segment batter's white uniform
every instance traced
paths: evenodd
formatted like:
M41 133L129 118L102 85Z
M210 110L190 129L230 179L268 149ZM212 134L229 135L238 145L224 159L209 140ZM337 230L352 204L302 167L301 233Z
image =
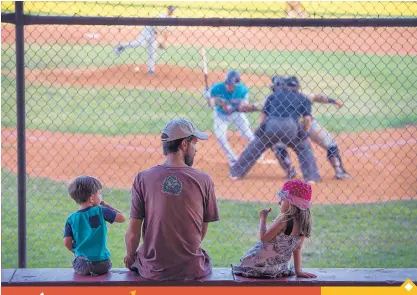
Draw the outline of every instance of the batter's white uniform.
M127 48L135 48L140 46L146 48L148 56L148 60L147 64L149 73L154 74L155 72L155 68L157 56L157 52L158 44L157 35L161 33L168 28L165 26L145 26L141 32L138 36L137 40L132 41L121 46L117 46L115 49L115 53L118 55L122 51ZM160 18L168 18L172 17L166 13L162 13L157 16Z
M228 114L220 107L216 105L214 108L214 122L213 120L214 133L231 166L237 161L237 157L232 150L228 142L227 135L227 131L230 124L234 124L239 131L242 137L246 138L250 141L254 140L254 135L250 127L249 121L244 113L235 112ZM249 96L247 87L242 83L236 86L233 92L230 93L227 89L225 83L220 82L213 85L210 90L210 97L218 97L230 102L233 107L234 107L242 103L248 104L248 96Z

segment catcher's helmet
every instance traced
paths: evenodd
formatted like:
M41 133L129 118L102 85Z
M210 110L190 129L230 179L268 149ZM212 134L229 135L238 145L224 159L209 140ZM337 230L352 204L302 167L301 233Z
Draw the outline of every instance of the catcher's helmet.
M286 85L286 78L285 80L284 76L278 75L274 75L271 80L272 81L271 90L274 91L279 87Z
M300 84L297 78L298 77L292 76L285 79L286 83L287 86L292 87L300 87Z
M240 80L240 76L239 72L235 70L232 70L227 73L225 81L225 84L233 86L237 86L241 81Z

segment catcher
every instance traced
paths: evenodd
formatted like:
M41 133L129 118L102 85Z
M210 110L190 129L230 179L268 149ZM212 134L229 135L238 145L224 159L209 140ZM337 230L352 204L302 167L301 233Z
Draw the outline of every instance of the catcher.
M319 124L319 122L313 117L310 131L309 132L309 136L312 141L327 151L327 158L335 171L335 178L341 180L351 177L344 168L337 143L327 130ZM289 179L294 178L297 174L295 169L292 164L291 160L284 144L280 143L274 146L274 152L281 166L286 172ZM313 103L315 102L333 104L337 105L339 108L343 106L342 102L338 100L332 99L323 94L316 95L314 94L307 94L306 97ZM285 79L285 82L289 88L298 93L300 93L300 84L298 79L294 76Z

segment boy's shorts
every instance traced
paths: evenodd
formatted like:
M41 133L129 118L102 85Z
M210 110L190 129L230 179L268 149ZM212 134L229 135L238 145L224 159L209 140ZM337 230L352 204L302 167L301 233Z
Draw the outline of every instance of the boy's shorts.
M87 276L87 275L92 276L96 276L105 274L109 272L112 266L111 260L110 259L102 261L88 261L85 257L79 256L74 259L72 264L74 270L77 274Z

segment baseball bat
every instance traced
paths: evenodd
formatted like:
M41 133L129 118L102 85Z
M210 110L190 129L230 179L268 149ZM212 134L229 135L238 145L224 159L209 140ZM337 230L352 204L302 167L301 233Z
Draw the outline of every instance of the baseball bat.
M202 64L202 69L204 76L205 84L205 88L208 89L209 89L208 82L208 71L207 67L206 52L204 47L201 48ZM210 108L210 102L208 99L208 105Z

